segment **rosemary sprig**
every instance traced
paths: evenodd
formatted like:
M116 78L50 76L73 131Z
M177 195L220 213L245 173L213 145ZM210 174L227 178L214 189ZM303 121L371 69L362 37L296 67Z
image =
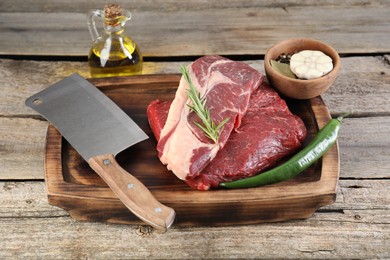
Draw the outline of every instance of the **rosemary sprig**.
M194 111L202 121L203 125L195 121L194 124L204 131L204 134L215 143L217 143L220 135L220 131L224 124L228 122L230 118L226 118L217 126L211 118L209 109L207 109L206 105L207 99L204 97L200 97L200 94L191 81L186 66L183 65L181 68L182 73L189 86L189 89L187 89L187 95L190 100L192 104L187 104L191 111Z

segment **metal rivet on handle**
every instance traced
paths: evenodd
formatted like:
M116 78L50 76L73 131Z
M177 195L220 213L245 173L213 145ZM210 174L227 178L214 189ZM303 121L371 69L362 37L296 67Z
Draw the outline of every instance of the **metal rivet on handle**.
M130 183L128 183L127 188L130 189L134 188L136 186L134 184Z
M162 211L163 210L159 207L155 208L155 210L156 213L161 213Z
M111 163L109 159L104 159L103 162L104 165L109 165Z

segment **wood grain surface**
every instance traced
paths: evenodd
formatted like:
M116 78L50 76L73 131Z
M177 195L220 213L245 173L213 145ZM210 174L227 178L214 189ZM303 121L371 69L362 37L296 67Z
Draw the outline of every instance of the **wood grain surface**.
M301 258L320 259L339 258L388 258L390 242L388 214L390 202L390 196L383 196L388 193L388 180L365 180L363 188L361 180L340 180L336 203L319 211L311 218L304 221L296 221L227 227L175 227L165 234L159 234L143 226L130 226L73 221L65 211L47 204L47 196L43 182L9 182L0 184L0 199L2 206L0 213L0 229L3 243L0 252L1 258L12 258L16 256L30 258L37 256L45 258L101 258L108 255L114 258L167 258L171 259L228 258Z
M388 13L390 1L368 1L364 3L352 1L352 4L329 1L316 3L316 1L304 1L303 4L289 1L250 1L244 4L239 1L201 1L168 1L139 1L123 1L123 5L133 11L133 17L128 26L129 33L139 45L144 55L148 57L163 57L201 55L217 53L223 55L263 55L270 46L284 39L298 37L314 38L328 43L341 53L382 53L387 51L390 44L388 29L390 25L390 17ZM39 8L24 4L20 1L14 2L7 0L0 5L0 32L2 36L0 43L0 54L15 55L54 55L87 56L91 46L91 42L86 23L86 14L89 9L103 9L103 2L97 2L80 4L73 0L63 1L59 5L45 1L40 1Z
M353 112L344 122L339 140L340 152L340 179L335 203L320 209L309 219L265 224L216 227L174 227L162 235L145 226L82 222L74 220L65 210L49 205L44 180L44 152L47 121L23 105L25 98L76 71L88 78L86 57L91 43L87 29L85 15L88 10L102 7L106 2L102 0L83 1L69 0L54 1L48 0L27 1L21 0L2 0L0 4L0 227L0 259L7 259L197 259L254 258L291 259L390 259L390 160L390 41L389 35L390 21L388 0L304 0L300 1L284 0L245 1L235 0L186 1L166 0L122 0L116 1L132 11L134 16L126 30L138 42L146 57L144 74L177 73L180 66L193 60L196 56L208 53L229 55L233 59L245 61L263 72L263 53L274 43L290 37L311 37L328 43L341 54L341 69L334 85L322 96L333 117L346 112Z
M257 225L226 227L199 227L195 228L173 227L165 236L143 226L128 226L74 221L65 210L48 204L47 193L43 179L44 167L44 150L47 122L23 105L24 99L62 78L76 71L88 78L86 62L55 62L1 59L0 64L0 78L2 98L0 105L1 150L0 163L0 199L2 206L0 212L0 231L3 235L0 256L5 258L17 256L21 257L76 258L100 258L106 256L117 258L240 258L286 258L286 252L293 258L388 258L390 245L389 214L390 197L388 181L390 177L390 164L388 159L390 154L389 125L390 107L388 103L390 69L388 64L389 58L385 56L375 56L342 58L342 67L336 83L323 97L333 116L352 110L353 116L345 119L339 140L341 164L339 185L335 204L323 207L307 220ZM146 62L146 74L159 73L176 73L182 62ZM262 72L262 61L247 61ZM114 239L107 240L107 235ZM260 251L258 245L263 245Z
M329 108L331 114L335 116L348 112L352 112L354 118L346 118L340 140L342 158L349 158L341 160L341 175L347 177L369 177L373 175L379 178L390 177L390 162L387 158L390 152L389 127L388 129L390 110L389 98L390 94L390 75L389 56L359 57L342 58L342 67L334 85L323 96L325 103ZM87 64L82 62L59 62L0 59L0 78L1 92L4 96L0 105L0 126L2 133L0 140L3 149L0 158L0 178L4 180L31 179L43 180L44 176L43 165L45 136L47 126L47 122L30 109L24 105L24 100L28 97L55 82L75 72L88 78ZM177 73L179 67L187 62L146 62L144 74L165 73ZM264 73L262 60L257 61L247 61L250 65ZM23 161L19 153L24 155ZM372 168L377 168L373 173Z

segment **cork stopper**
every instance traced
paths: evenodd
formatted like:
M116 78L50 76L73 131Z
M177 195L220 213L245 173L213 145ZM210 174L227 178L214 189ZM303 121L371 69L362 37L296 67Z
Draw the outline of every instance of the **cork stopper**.
M120 5L114 4L107 4L106 6L105 4L104 11L105 23L113 26L119 23L119 17L122 16L122 9Z
M104 14L105 18L109 18L110 19L115 18L122 15L122 9L120 5L114 4L106 4L104 8Z

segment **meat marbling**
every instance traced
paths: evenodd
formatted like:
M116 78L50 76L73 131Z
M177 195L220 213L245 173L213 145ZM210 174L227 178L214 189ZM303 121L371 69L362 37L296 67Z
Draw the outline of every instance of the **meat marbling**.
M252 94L246 114L242 118L240 126L236 130L232 132L228 139L224 148L219 151L214 159L196 176L188 176L184 181L190 186L195 189L202 190L207 190L211 188L218 187L219 182L235 180L255 175L259 172L273 166L282 158L296 151L306 137L306 129L304 124L301 119L290 112L285 102L267 83L263 82L259 88ZM155 100L148 107L147 114L153 133L159 141L159 136L167 118L167 111L172 101L165 101Z
M157 148L161 162L178 177L182 180L198 176L202 171L214 158L219 150L224 147L233 129L237 129L241 123L242 117L247 110L251 93L261 84L263 77L260 73L245 63L232 61L220 56L204 56L195 61L187 67L192 82L202 97L207 98L207 107L210 112L211 118L214 122L217 125L226 118L230 120L222 127L218 143L214 143L206 137L200 128L193 123L199 119L195 113L190 111L187 104L190 104L186 91L188 89L188 85L182 76L174 99L170 107L166 122L160 134L158 142Z

